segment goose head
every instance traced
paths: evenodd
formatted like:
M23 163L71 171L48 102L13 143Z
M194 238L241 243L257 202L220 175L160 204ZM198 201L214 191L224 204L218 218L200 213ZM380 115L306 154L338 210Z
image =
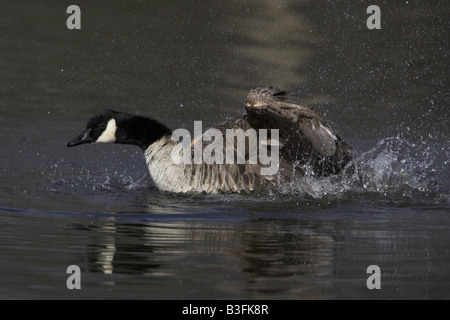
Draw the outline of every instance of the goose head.
M74 139L68 142L67 146L72 147L89 143L110 143L131 144L139 146L145 151L152 143L166 135L170 135L172 131L158 121L142 116L129 114L108 109L101 112L93 116L88 122L84 131Z

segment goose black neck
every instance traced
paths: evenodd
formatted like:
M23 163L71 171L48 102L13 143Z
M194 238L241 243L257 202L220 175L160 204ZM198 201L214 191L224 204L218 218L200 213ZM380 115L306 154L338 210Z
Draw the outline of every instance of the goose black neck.
M136 115L127 115L120 119L119 122L116 137L116 143L137 145L137 146L141 147L144 152L148 147L156 141L167 135L171 135L172 131L163 124L153 119L147 117Z

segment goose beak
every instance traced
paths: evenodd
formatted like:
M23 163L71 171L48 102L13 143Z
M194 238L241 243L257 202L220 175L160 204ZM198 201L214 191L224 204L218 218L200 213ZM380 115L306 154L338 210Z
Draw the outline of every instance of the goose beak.
M87 129L81 134L73 140L69 142L68 141L67 147L71 147L83 144L90 143L94 142L93 138L90 137L90 135L91 129Z

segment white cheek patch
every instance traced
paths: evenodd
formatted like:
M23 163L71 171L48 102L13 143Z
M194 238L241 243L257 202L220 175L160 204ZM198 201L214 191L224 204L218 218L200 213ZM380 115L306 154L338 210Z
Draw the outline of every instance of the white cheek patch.
M96 143L113 143L116 141L116 137L115 135L117 128L115 119L110 119L105 129L98 139L97 138Z

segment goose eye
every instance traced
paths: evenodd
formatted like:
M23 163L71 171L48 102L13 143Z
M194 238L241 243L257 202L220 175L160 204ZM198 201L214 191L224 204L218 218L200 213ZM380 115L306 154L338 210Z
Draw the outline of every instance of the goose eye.
M106 124L104 123L100 123L99 126L100 129L104 129L106 126Z

